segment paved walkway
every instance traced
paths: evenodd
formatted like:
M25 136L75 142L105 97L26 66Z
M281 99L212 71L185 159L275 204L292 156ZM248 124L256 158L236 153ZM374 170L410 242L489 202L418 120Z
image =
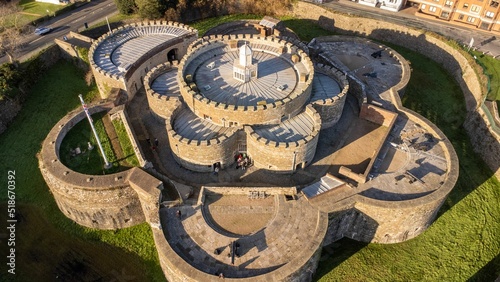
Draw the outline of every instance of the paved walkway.
M319 211L310 205L304 197L294 200L287 201L284 195L275 195L275 201L276 215L265 228L251 235L240 237L232 237L225 235L212 226L208 225L204 217L205 207L201 206L184 206L174 209L165 208L160 210L160 216L165 235L172 248L185 260L198 269L206 273L215 274L222 272L224 276L229 278L257 276L274 270L288 263L308 249L314 238L318 237ZM239 247L233 265L230 253L230 245L233 241L238 243ZM176 211L181 211L181 217L177 218Z

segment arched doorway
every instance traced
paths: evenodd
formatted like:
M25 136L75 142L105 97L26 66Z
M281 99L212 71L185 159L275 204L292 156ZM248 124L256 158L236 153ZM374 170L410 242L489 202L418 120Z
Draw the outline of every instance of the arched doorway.
M175 48L171 50L167 53L167 59L171 64L174 60L178 60L178 50L179 49Z

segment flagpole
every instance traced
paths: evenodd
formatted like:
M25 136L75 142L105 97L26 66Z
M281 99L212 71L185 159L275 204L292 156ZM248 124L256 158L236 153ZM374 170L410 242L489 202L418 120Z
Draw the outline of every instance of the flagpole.
M110 34L112 33L112 30L111 30L109 21L107 15L106 18L107 24Z
M470 40L467 52L470 52L470 50L473 46L474 42L474 38L472 37L471 36L471 40Z
M84 101L83 98L82 94L79 94L79 97L83 108L89 122L92 130L97 142L99 148L101 152L103 158L105 162L105 169L108 169L112 167L112 166L107 159L106 155L104 151L101 143L95 128L92 121L90 114L89 114L87 106Z

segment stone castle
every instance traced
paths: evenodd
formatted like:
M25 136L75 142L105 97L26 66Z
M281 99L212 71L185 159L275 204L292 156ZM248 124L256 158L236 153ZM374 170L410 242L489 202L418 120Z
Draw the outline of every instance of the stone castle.
M295 37L293 33L266 16L262 21L234 22L214 29L201 39L192 27L173 22L151 21L126 25L104 35L93 43L89 53L92 69L102 97L108 101L89 108L91 113L106 111L124 122L142 168L135 168L109 175L85 175L71 170L59 160L60 144L70 129L86 117L82 111L73 111L56 124L45 140L39 158L41 171L62 212L77 223L93 228L108 229L124 228L147 221L151 225L162 268L168 281L208 281L219 279L220 274L230 281L310 281L318 263L322 247L344 237L366 242L397 243L413 238L428 228L458 178L458 159L449 141L437 127L418 114L403 107L400 100L410 76L410 67L403 57L388 47L358 37L336 36L315 38L306 45ZM246 170L236 169L238 154L248 155L252 163ZM152 136L159 137L161 146L152 154L146 140ZM124 105L117 106L120 100L116 93L121 93L127 100ZM178 195L175 200L167 194Z

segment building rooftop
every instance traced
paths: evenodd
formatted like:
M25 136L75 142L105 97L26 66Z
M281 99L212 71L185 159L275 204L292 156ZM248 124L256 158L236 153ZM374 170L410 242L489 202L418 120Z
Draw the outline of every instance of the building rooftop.
M217 125L213 123L208 120L202 119L198 117L188 109L184 109L176 116L174 122L173 127L174 131L185 138L192 140L208 140L216 138L223 135L230 135L234 132L234 128L228 127L222 127Z
M157 76L151 84L151 89L157 93L161 95L172 96L180 96L179 84L177 82L177 69L171 69Z
M313 81L312 90L312 94L310 102L313 102L334 97L341 93L341 89L339 83L335 79L320 72L316 71Z
M140 58L153 48L177 37L191 32L185 28L166 25L146 25L144 26L128 26L122 29L114 30L113 34L104 39L95 49L93 56L95 63L107 73L121 76Z
M255 126L254 129L257 134L269 140L279 142L291 142L303 139L306 136L311 134L314 128L314 120L306 113L304 112L300 114L277 125L273 126Z
M240 81L233 78L233 65L234 61L239 59L239 49L232 50L225 47L219 47L196 57L189 64L186 69L185 74L194 74L193 79L196 83L197 87L203 96L214 101L226 104L240 106L255 106L259 102L273 103L274 101L284 99L298 86L298 73L302 68L306 68L301 64L293 65L289 58L289 54L284 54L278 57L278 48L261 44L249 44L253 50L253 64L258 64L258 77L246 83Z

